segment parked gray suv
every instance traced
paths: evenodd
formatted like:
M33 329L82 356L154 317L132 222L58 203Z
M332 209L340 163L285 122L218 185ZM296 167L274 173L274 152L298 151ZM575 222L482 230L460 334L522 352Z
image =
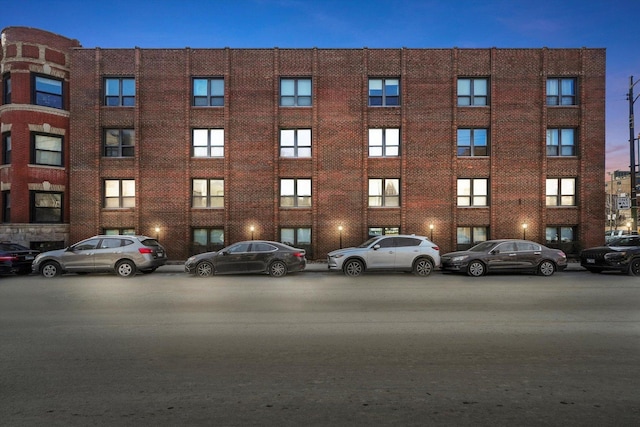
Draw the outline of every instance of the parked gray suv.
M121 277L133 277L139 271L143 273L151 273L167 262L166 250L155 239L144 236L112 235L99 235L79 242L65 249L50 251L39 254L35 259L32 266L34 273L38 273L47 278L51 278L66 272L84 273L95 272L114 272Z
M328 253L328 269L333 270L342 270L347 276L358 276L365 271L378 270L410 271L419 276L428 276L440 263L439 247L425 237L413 235L386 235L371 238L357 247L336 250Z

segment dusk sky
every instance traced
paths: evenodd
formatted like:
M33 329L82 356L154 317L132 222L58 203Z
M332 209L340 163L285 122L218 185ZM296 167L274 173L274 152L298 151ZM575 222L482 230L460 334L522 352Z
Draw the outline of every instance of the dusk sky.
M631 76L640 81L640 0L490 0L486 1L420 0L159 0L152 1L134 0L0 0L0 28L11 26L26 26L38 28L79 40L83 47L126 48L137 46L144 48L252 48L363 48L453 48L541 48L606 48L607 59L606 96L606 171L629 170L629 105L627 98ZM640 119L636 119L635 135L640 134ZM636 113L640 118L640 102L636 102ZM635 97L640 93L639 84L634 87Z

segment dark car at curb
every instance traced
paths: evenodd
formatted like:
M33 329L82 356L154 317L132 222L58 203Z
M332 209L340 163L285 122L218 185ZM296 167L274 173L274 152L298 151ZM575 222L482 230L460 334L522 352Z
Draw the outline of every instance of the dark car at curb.
M558 249L549 248L538 243L526 240L512 239L500 239L482 242L465 251L460 251L444 254L441 258L441 269L445 271L460 272L476 277L489 273L502 272L524 272L535 273L545 276L551 276L556 271L563 271L567 265L567 258L565 253Z
M625 273L635 276L640 276L640 236L636 235L627 235L629 236L619 237L611 241L604 246L595 247L582 250L580 254L580 260L581 266L593 273L599 273L605 271L612 271Z
M282 243L271 241L260 241L252 240L235 243L218 251L201 253L190 257L185 263L185 272L201 277L205 277L220 274L266 273L273 277L281 277L289 273L303 271L306 266L306 251Z
M123 278L134 277L138 272L145 273L151 273L167 262L166 252L156 239L145 236L135 235L99 235L81 241L64 249L44 252L35 257L32 268L34 273L40 273L43 277L52 278L65 273L77 273L81 274L97 272L112 272Z
M16 274L21 275L27 275L31 273L33 260L40 252L36 250L33 250L18 244L9 242L0 242L0 275Z

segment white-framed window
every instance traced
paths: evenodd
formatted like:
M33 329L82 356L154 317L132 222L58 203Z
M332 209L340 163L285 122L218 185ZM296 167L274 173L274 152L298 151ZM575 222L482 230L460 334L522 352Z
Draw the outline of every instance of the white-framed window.
M192 129L192 153L193 157L224 157L224 129Z
M488 206L488 179L482 178L466 179L468 178L462 178L457 180L457 207L479 207Z
M133 129L104 129L104 157L133 157L135 149L135 133Z
M136 94L135 79L127 77L109 77L104 79L104 92L105 96L104 103L105 106L125 106L127 107L135 105L135 98Z
M576 202L576 178L548 178L546 181L546 206L575 206Z
M192 208L224 208L224 179L192 179Z
M370 128L368 141L369 149L369 157L396 157L400 155L400 128Z
M546 90L547 104L549 106L558 106L577 105L576 98L576 78L547 78Z
M369 106L400 106L400 80L397 78L370 78L368 84L369 102Z
M288 179L280 179L280 206L289 208L300 207L306 208L311 206L311 195L312 190L311 179L304 178L294 179Z
M303 158L311 157L311 148L312 142L311 133L311 129L280 129L280 157Z
M193 79L193 91L192 106L210 106L217 107L224 106L224 79L220 77L214 78L197 77Z
M575 130L571 128L560 128L558 129L547 129L546 138L547 156L575 156Z
M396 178L370 178L368 181L368 207L400 207L400 180Z
M488 129L468 128L464 128L462 129L458 129L457 134L457 154L459 157L468 156L488 156L489 152L489 136Z
M487 106L489 101L489 87L487 78L458 78L457 83L457 88L458 106Z
M309 78L282 78L280 82L280 106L312 106L312 80Z
M135 180L131 179L104 179L104 208L131 208L135 207Z

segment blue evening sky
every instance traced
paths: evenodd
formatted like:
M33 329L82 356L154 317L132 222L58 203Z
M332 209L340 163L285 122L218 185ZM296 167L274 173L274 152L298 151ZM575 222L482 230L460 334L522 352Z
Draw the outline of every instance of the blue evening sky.
M627 96L631 76L640 81L640 0L399 0L119 0L0 0L0 28L11 26L30 26L78 39L84 47L129 48L136 46L144 48L217 48L221 47L242 48L342 48L399 48L497 47L502 48L607 48L606 117L607 171L629 168L629 107ZM634 89L636 97L640 92L639 83ZM634 133L640 133L640 118ZM635 107L639 118L640 100Z

